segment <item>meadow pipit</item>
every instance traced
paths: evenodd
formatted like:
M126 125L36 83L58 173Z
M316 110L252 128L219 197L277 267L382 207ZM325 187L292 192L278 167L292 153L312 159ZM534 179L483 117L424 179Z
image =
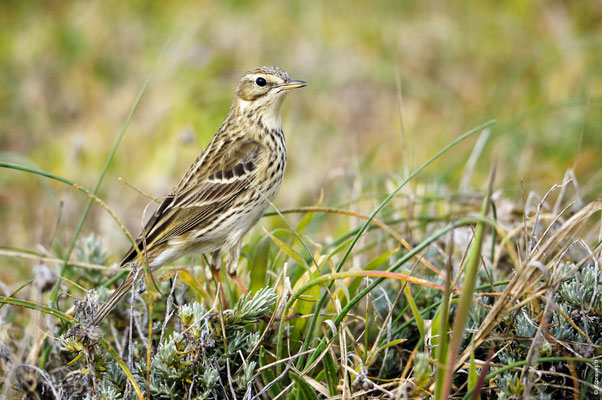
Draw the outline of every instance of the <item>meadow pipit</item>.
M166 197L147 223L136 243L127 253L121 264L147 262L150 269L154 270L191 252L211 253L211 266L217 278L220 254L225 251L228 257L228 272L235 278L242 238L259 219L279 191L287 160L287 155L281 121L281 105L287 91L307 85L304 81L290 79L287 72L277 67L257 67L245 73L237 86L231 105L224 121L210 143L190 167L170 194ZM134 284L134 274L130 273L125 280L95 314L93 322L97 326Z

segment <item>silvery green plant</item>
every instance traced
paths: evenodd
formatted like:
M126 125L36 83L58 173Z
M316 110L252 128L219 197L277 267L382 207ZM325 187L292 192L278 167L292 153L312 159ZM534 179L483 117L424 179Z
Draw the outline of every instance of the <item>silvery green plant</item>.
M221 314L208 310L201 304L197 302L182 305L178 312L179 318L173 329L158 346L151 360L149 382L148 389L146 379L147 369L144 355L147 342L139 339L133 343L137 360L133 373L138 384L145 393L147 389L153 399L220 399L241 398L254 392L254 382L258 375L258 351L252 353L260 342L261 334L254 331L252 324L259 322L274 305L276 298L275 292L269 287L258 291L252 298L248 296L238 301L232 310L227 310ZM120 393L125 393L126 383L125 376L111 360L106 370L96 372L101 378L98 386L101 396L107 399L121 399ZM122 398L134 399L133 392Z

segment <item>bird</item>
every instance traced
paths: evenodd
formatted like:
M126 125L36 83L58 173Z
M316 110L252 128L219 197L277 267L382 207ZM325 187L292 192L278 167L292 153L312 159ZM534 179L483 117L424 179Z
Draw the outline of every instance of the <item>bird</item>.
M282 130L281 107L284 98L289 91L307 86L305 81L292 79L285 70L274 66L265 66L248 70L241 78L235 90L232 102L224 120L210 142L188 169L175 187L163 200L121 262L121 266L147 264L151 272L187 254L194 253L209 254L212 272L218 281L221 255L226 254L228 274L240 285L236 272L243 237L260 219L279 191L287 163L287 154L284 134ZM108 299L94 314L92 322L96 327L128 292L137 278L133 270Z

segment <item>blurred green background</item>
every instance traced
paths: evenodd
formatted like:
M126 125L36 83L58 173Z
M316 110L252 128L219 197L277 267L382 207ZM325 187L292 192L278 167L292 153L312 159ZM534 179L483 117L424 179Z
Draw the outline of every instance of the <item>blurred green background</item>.
M507 197L520 201L520 184L543 195L554 183L561 183L567 168L574 168L584 197L599 198L602 176L602 1L348 1L220 1L3 1L0 5L0 160L34 165L92 188L133 102L164 48L169 43L150 87L134 117L101 188L100 195L135 235L139 230L146 199L119 181L118 176L156 197L166 194L222 123L238 79L245 70L262 65L277 65L310 85L288 96L284 108L283 123L289 151L289 166L277 204L281 208L314 204L323 192L326 206L371 192L370 180L387 179L398 180L456 137L488 119L498 119L471 181L474 188L482 188L494 156L498 161L497 187ZM69 187L18 171L1 169L0 180L0 245L36 250L59 256L70 240L87 198ZM418 179L455 190L474 142L472 138L439 161ZM128 245L116 224L99 208L95 206L83 230L101 235L116 261ZM29 276L31 272L8 267L30 263L0 256L0 280L9 282ZM373 204L359 211L368 212Z

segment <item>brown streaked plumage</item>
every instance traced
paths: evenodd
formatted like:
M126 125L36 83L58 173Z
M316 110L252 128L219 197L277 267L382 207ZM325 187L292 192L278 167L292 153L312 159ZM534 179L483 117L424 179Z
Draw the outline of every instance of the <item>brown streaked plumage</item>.
M262 215L279 190L287 160L284 136L282 130L280 112L282 101L287 91L305 86L305 82L291 79L287 72L277 67L259 67L246 72L237 86L231 106L223 123L209 144L191 166L147 223L136 244L128 252L120 265L140 261L139 254L147 261L150 268L154 270L191 252L212 253L212 268L216 269L220 254L224 252L228 254L228 273L235 275L243 237ZM93 322L98 324L131 288L135 277L130 273L105 304L98 309Z

